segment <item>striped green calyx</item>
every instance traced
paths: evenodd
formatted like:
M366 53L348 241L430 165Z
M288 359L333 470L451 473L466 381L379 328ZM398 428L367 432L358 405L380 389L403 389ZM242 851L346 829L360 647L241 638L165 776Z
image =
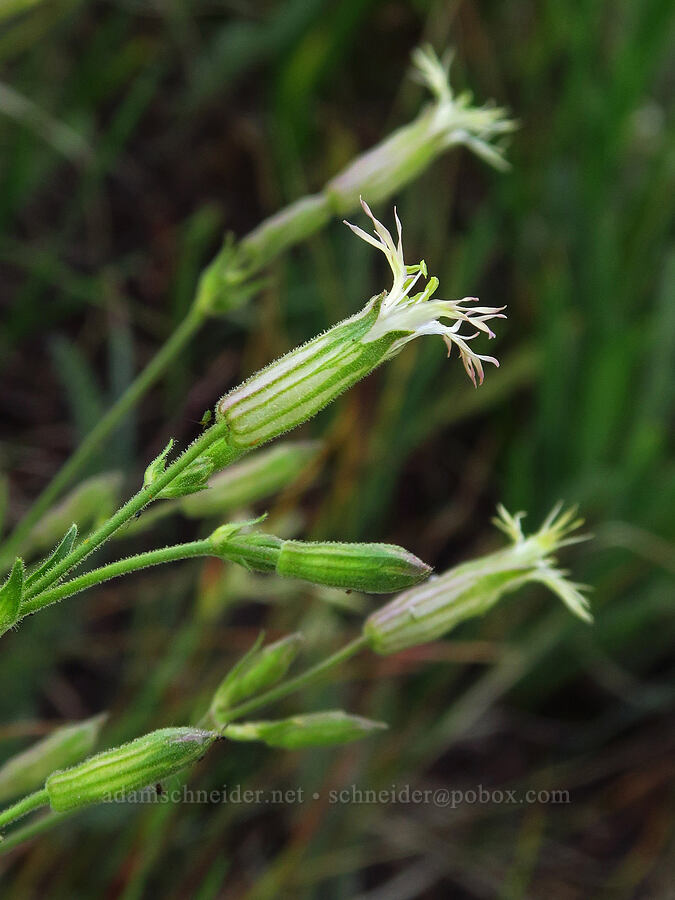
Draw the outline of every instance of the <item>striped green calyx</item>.
M216 555L257 572L274 572L285 577L291 577L329 586L373 593L391 593L418 583L430 574L431 568L413 554L398 545L372 543L308 542L282 539L275 536L259 532L246 533L242 530L253 522L228 524L217 529L209 538Z
M74 764L88 755L92 751L107 716L102 714L89 719L57 728L50 734L9 759L0 768L0 801L34 790L43 784L46 777L56 769Z
M210 708L211 717L218 727L222 727L228 720L229 710L244 700L260 692L278 682L286 673L298 654L305 638L299 633L294 633L261 649L262 636L256 643L229 672L214 694Z
M587 622L591 621L588 601L582 592L583 587L567 580L566 573L557 568L552 553L558 549L586 538L569 535L582 524L573 508L563 512L558 504L537 532L526 538L521 527L522 512L512 516L500 505L495 523L511 539L512 545L508 548L456 567L420 586L403 593L371 615L364 625L364 635L375 652L385 655L440 638L463 620L483 615L503 596L530 582L542 583L559 596L575 615Z
M242 450L250 449L271 440L311 418L343 392L370 373L384 360L394 338L385 338L376 344L364 345L363 339L377 319L384 294L370 301L363 310L271 364L223 397L216 406L216 420L228 425L228 441L232 447Z
M284 541L280 549L276 570L279 575L298 578L321 584L372 593L390 593L418 583L431 573L431 567L400 546L381 543L352 543Z
M52 810L62 812L97 803L120 799L127 793L156 783L197 761L218 737L217 733L190 727L176 727L157 730L118 747L98 754L71 768L53 773L44 783Z
M432 276L423 291L413 294L412 289L427 272L425 262L406 266L403 256L401 223L395 213L398 236L396 244L389 232L373 215L366 203L361 203L374 226L374 236L348 223L354 233L383 253L393 273L393 283L390 290L371 299L360 312L279 359L221 398L216 407L216 421L227 426L227 443L232 452L242 452L269 441L312 417L340 394L370 373L384 361L394 356L410 341L423 334L436 334L442 337L448 347L457 346L467 372L475 383L483 378L482 361L498 364L495 358L477 355L468 344L481 330L490 337L494 336L486 321L501 316L501 308L468 307L476 298L455 301L432 299L439 281ZM472 334L460 334L464 321L477 330Z

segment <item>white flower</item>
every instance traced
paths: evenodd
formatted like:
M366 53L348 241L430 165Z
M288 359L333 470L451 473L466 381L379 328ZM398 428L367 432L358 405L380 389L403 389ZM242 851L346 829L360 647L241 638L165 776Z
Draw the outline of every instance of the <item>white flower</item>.
M413 54L414 77L428 88L434 98L413 121L399 128L378 144L360 156L328 182L323 191L331 210L343 214L352 209L361 194L368 196L371 202L379 202L391 196L420 175L438 157L451 147L465 146L493 167L503 171L510 167L504 157L503 138L518 126L508 116L506 110L491 104L475 106L470 92L454 93L449 80L449 71L452 54L446 53L441 61L430 47L416 49ZM313 216L315 209L308 212Z
M511 546L457 566L401 593L389 603L372 613L364 625L364 634L374 652L386 655L442 637L465 620L483 615L505 596L532 582L543 584L559 597L572 613L587 623L593 622L584 586L570 581L566 572L558 568L553 554L557 549L587 538L583 536L570 536L582 523L574 508L563 512L558 504L539 529L529 537L524 534L521 525L523 513L512 515L500 506L495 524L510 538Z
M432 276L423 291L413 294L412 290L422 276L428 277L424 259L418 265L406 265L403 256L401 222L394 208L398 239L395 244L390 232L372 213L368 205L361 198L361 205L373 223L375 237L349 222L344 222L357 236L384 253L393 274L393 284L382 301L377 319L368 332L360 341L364 343L375 341L387 334L402 332L401 336L394 341L388 351L387 357L395 356L405 344L421 335L436 334L442 337L447 347L449 356L453 345L457 346L467 373L475 385L484 381L483 362L489 362L499 367L496 358L475 353L468 344L482 331L491 339L495 336L487 322L494 318L505 318L501 311L506 307L497 308L467 305L478 302L476 297L467 297L457 301L434 299L433 295L439 283L437 278ZM478 330L471 334L459 333L463 322Z
M517 129L517 123L507 116L506 110L491 103L479 107L473 106L473 96L468 90L457 95L453 92L449 78L453 54L448 49L440 59L430 45L414 49L412 56L414 66L413 77L429 89L436 101L429 112L429 134L438 138L444 149L457 144L463 144L495 168L505 170L510 167L503 155L503 147L494 140Z
M411 266L404 264L400 222L397 216L398 241L396 245L388 230L374 218L368 206L361 202L375 227L375 238L354 226L350 226L358 236L384 253L392 270L393 282L391 289L371 298L359 312L283 356L222 397L216 407L216 422L228 426L217 456L227 456L228 461L275 438L309 419L342 393L396 354L411 340L423 334L440 334L448 347L457 346L467 372L475 385L477 376L482 383L484 362L499 363L493 358L475 353L468 344L482 331L492 338L493 334L487 323L491 318L501 317L501 309L472 306L474 297L458 301L432 299L439 281L432 276L423 291L413 294L412 290L421 277L428 277L425 262ZM460 334L463 321L477 330L473 333Z
M593 621L588 600L584 593L589 587L568 580L568 571L558 568L553 553L558 549L590 539L588 534L573 534L585 521L577 516L577 508L573 506L564 511L560 501L551 511L537 532L528 537L523 534L521 523L526 514L522 512L512 515L500 504L497 508L498 514L492 522L513 541L511 550L522 563L530 563L534 567L528 576L530 581L538 581L546 586L561 599L571 612L586 622Z

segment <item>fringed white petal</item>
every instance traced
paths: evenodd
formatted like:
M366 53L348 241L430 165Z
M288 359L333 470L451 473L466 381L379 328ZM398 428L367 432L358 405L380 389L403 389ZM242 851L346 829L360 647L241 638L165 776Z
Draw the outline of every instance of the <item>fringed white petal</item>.
M363 340L367 344L395 331L403 335L393 342L388 355L394 356L408 342L422 335L433 334L441 336L446 344L449 356L453 345L457 347L465 369L474 384L482 383L484 376L483 363L499 364L495 357L477 354L467 343L483 332L493 339L494 333L487 323L494 318L505 318L502 307L497 308L471 305L479 301L474 297L467 297L457 301L432 299L439 280L432 276L422 292L412 295L412 289L422 276L428 277L425 261L413 266L406 265L403 257L402 226L395 208L394 212L398 239L396 244L390 232L374 215L362 198L361 205L373 224L375 236L370 235L357 226L345 222L356 235L385 254L393 275L393 285L382 302L378 319ZM464 322L478 331L468 335L460 334L460 326Z

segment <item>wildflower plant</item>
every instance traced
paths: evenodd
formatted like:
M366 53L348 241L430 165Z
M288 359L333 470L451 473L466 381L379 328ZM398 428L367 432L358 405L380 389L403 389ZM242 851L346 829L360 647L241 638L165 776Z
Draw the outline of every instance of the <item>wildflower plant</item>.
M115 511L108 510L82 535L79 523L59 521L63 530L53 552L30 566L13 550L31 545L25 525L3 547L8 573L0 592L0 627L4 632L18 625L23 618L107 581L152 566L208 555L249 571L374 594L402 592L368 616L355 639L312 667L289 677L303 650L303 636L297 633L264 646L262 636L216 687L205 714L196 722L162 728L90 757L102 720L45 741L8 763L0 773L14 773L23 796L0 814L0 828L45 805L52 810L44 821L149 785L188 769L223 741L260 741L271 747L291 749L339 744L377 734L385 725L338 709L301 713L285 719L246 720L250 714L316 681L362 650L388 655L443 636L466 618L484 614L506 594L534 581L549 587L580 619L590 620L585 594L556 566L555 552L578 539L573 534L580 523L572 511L554 510L538 531L526 538L521 527L522 514L512 516L500 506L497 524L512 542L507 548L431 577L431 567L403 547L382 543L315 542L292 539L266 531L263 518L222 523L205 538L148 551L73 574L108 539L151 526L156 517L175 512L197 518L230 513L236 507L257 501L290 483L317 453L317 445L290 441L272 448L257 449L305 422L420 336L440 336L450 355L455 348L474 387L483 383L486 362L498 366L497 358L478 352L476 341L495 338L492 321L504 318L504 306L482 306L476 298L440 299L438 278L429 274L424 260L408 264L404 256L402 224L394 208L395 238L361 198L372 231L346 223L355 235L384 255L391 271L391 286L362 303L358 312L263 368L217 401L213 416L203 417L204 430L188 449L174 458L173 440L147 465L140 490ZM361 193L380 201L408 182L449 146L464 144L495 166L503 167L502 149L493 141L514 127L501 109L473 106L469 94L455 96L448 82L449 57L442 64L429 49L414 54L418 73L434 95L434 102L419 116L334 178L320 195L307 198L266 223L235 247L230 240L202 277L194 309L199 320L230 303L241 302L255 293L254 274L276 253L320 227L330 216L351 210ZM181 336L138 383L121 407L136 401L180 345ZM152 504L152 510L139 527L137 516ZM110 430L110 418L89 446ZM64 500L59 515L76 507ZM77 466L88 455L76 455Z

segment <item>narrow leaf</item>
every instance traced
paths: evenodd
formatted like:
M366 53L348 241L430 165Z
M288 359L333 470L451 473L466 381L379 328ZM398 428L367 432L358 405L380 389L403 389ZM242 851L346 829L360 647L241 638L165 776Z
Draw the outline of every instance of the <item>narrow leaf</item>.
M145 471L144 478L144 487L149 487L158 478L164 473L168 456L172 448L174 443L173 439L170 439L163 451L149 464Z
M333 710L297 716L287 719L229 724L221 731L226 738L237 741L261 741L269 746L286 749L300 749L308 747L328 746L346 743L369 736L388 727L384 723L349 714L341 710Z
M77 524L73 524L68 530L53 552L33 571L27 577L25 583L26 588L29 587L65 558L73 548L78 532Z
M0 635L4 633L14 625L18 618L21 599L24 587L24 564L22 558L17 558L8 578L0 591Z

